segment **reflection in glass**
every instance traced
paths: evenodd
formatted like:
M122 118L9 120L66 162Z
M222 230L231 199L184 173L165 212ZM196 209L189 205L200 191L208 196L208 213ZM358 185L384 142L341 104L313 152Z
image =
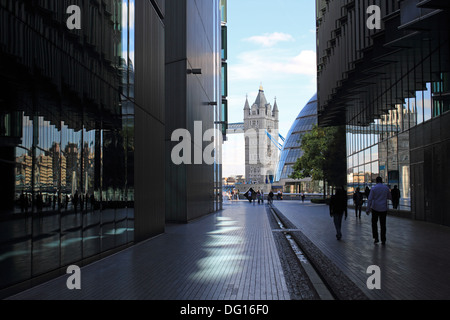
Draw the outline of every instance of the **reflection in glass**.
M358 186L363 190L367 185L370 189L375 183L376 176L381 176L384 182L392 187L397 184L402 193L401 209L410 210L409 143L409 128L415 125L416 118L416 113L410 111L409 106L415 105L415 98L411 99L406 99L404 105L397 105L395 109L391 110L386 114L377 119L368 127L347 126L347 142L351 147L351 152L348 156L348 191L354 191Z
M430 120L432 116L432 100L431 83L427 83L426 86L427 90L423 92L423 96L424 112L424 121Z
M76 32L57 47L52 36L54 27L61 25L60 15L53 15L54 24L44 24L42 13L56 9L51 2L38 2L35 7L24 6L23 19L11 19L11 36L18 45L5 47L9 55L21 58L1 61L1 75L7 77L19 74L21 78L15 82L29 84L20 86L8 83L10 95L7 105L1 100L0 125L0 173L3 179L2 194L0 246L0 289L77 262L133 241L134 235L134 95L134 0L105 1L100 7L89 1L82 9L91 20L84 21L86 28ZM82 39L93 46L82 48ZM6 16L13 17L17 13L4 11ZM26 21L35 21L36 25L28 25ZM17 0L18 6L24 1ZM1 45L6 39L0 38Z

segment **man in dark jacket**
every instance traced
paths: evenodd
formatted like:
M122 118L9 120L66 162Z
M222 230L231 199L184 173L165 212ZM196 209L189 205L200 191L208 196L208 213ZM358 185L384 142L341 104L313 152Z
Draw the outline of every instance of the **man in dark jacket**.
M382 183L382 177L376 177L376 185L372 189L369 196L366 210L368 214L372 213L372 231L375 244L379 242L378 224L378 220L380 220L381 239L383 245L386 241L386 220L388 208L388 200L392 200L392 196L390 191L388 187Z
M353 200L355 208L355 212L356 216L357 217L361 218L361 214L363 202L363 195L360 191L360 188L358 187L353 195Z
M397 185L395 185L393 190L391 192L393 208L396 209L398 209L399 201L401 196L400 195L400 190L399 190Z
M269 203L272 204L273 203L273 199L274 195L272 191L270 191L268 198Z
M335 226L336 232L336 237L339 241L342 237L341 227L342 223L342 219L345 213L345 219L347 219L347 195L344 187L340 187L342 188L337 189L335 195L332 196L330 202L330 216L333 217L333 221Z

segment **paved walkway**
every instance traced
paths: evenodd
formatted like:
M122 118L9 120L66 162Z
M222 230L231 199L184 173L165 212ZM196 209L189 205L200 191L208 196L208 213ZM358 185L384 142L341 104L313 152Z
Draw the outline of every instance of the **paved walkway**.
M384 246L380 244L374 245L371 230L371 217L363 212L361 218L356 218L353 210L349 210L348 219L343 221L342 231L344 238L337 242L336 234L332 220L329 215L328 206L298 201L281 201L275 203L275 207L291 222L327 257L346 275L371 299L384 300L435 300L450 299L450 228L433 224L391 216L387 216L387 240ZM380 266L381 276L381 289L368 290L367 285L367 279L372 275L367 273L367 268L372 265Z
M164 234L82 268L81 273L81 290L68 290L66 284L69 275L61 277L11 297L9 299L78 300L255 300L291 300L269 221L266 206L251 205L247 202L226 203L225 210L202 218L192 223L180 225L169 225Z
M68 274L8 298L14 300L239 300L288 300L317 298L317 293L310 283L304 279L304 270L295 265L292 260L286 261L287 251L282 248L280 234L265 206L252 205L245 201L225 203L224 210L185 225L169 225L164 234L82 268L81 273L81 290L68 290L66 286ZM343 240L337 241L327 206L298 201L275 201L274 206L291 228L314 246L368 298L380 300L413 299L450 299L450 228L401 218L388 217L387 242L385 246L373 244L370 226L370 218L364 214L360 219L354 217L354 212L350 210L348 219L343 224ZM381 268L381 290L368 290L366 283L368 277L367 268L374 264ZM302 282L300 292L292 290L294 282ZM304 248L310 250L311 246Z

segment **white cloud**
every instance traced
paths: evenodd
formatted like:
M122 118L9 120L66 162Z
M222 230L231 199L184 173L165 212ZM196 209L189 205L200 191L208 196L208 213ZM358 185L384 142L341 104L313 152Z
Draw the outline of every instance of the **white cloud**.
M122 6L122 28L125 29L127 28L128 24L128 5L127 1L123 1ZM129 16L130 22L129 20L130 29L134 29L135 21L135 5L133 1L130 5L130 9Z
M254 36L244 39L244 41L253 42L253 43L261 45L265 47L272 47L279 43L280 42L289 42L294 41L294 39L290 34L275 32L273 33L267 33L263 35L259 36Z
M295 56L291 53L284 50L270 48L261 50L249 51L241 53L237 58L237 63L229 63L229 81L242 80L253 80L260 81L266 78L283 77L287 75L303 75L316 77L316 55L314 51L310 50L304 50Z
M272 105L276 95L280 114L280 134L286 137L287 133L300 110L316 90L317 69L316 64L316 54L313 45L305 48L305 44L298 44L290 35L274 34L267 34L259 37L253 37L245 39L245 49L240 48L239 52L229 56L228 63L228 75L229 91L228 102L230 122L242 122L245 97L247 93L251 105L258 94L257 90L261 82L266 92L266 97ZM242 135L228 135L229 140L224 145L223 162L223 172L224 176L240 174L245 174L245 143ZM279 42L283 45L274 45Z
M272 64L271 67L274 71L279 72L290 74L294 74L311 75L316 76L316 52L308 50L304 50L298 55L292 58L289 58L281 62Z

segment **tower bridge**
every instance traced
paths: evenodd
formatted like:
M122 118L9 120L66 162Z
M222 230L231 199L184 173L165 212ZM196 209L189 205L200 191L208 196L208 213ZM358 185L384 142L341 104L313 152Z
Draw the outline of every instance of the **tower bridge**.
M244 134L245 144L245 176L248 184L262 184L273 183L279 158L279 153L282 149L285 138L279 134L279 111L276 98L273 107L266 99L263 87L261 86L255 101L250 107L247 96L244 107L244 122L236 123L232 123L228 125L227 135L232 134Z
M234 123L228 124L227 135L234 134L243 134L244 132L244 122L240 122L238 123ZM280 138L282 142L278 142L266 129L266 134L280 151L281 151L283 147L283 143L285 142L285 138L279 133L278 134L278 138Z

